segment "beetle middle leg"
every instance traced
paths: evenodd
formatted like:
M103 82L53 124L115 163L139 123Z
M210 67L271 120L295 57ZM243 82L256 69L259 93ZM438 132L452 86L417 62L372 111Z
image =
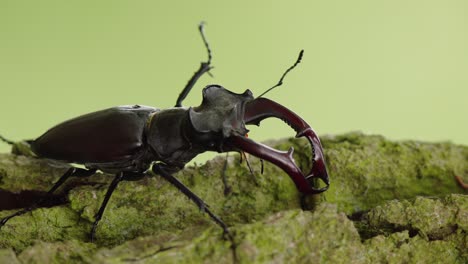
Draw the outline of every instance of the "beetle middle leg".
M163 177L178 189L197 205L200 209L208 214L223 230L225 235L227 235L232 241L232 238L229 232L227 225L216 215L209 209L207 204L199 197L195 194L192 191L176 178L166 171L164 164L154 164L152 168L153 172Z
M145 176L145 174L140 172L118 172L115 177L109 186L104 198L104 199L98 211L95 216L95 220L92 227L90 235L90 239L92 243L95 239L95 235L98 224L101 219L110 198L120 182L123 181L132 181L139 180Z
M59 179L47 193L45 197L41 199L37 202L32 205L4 218L0 220L0 228L9 220L14 217L24 214L33 210L37 208L47 201L50 197L59 187L65 183L68 178L73 177L88 177L96 173L96 169L84 169L73 167L66 171L64 175L59 178Z

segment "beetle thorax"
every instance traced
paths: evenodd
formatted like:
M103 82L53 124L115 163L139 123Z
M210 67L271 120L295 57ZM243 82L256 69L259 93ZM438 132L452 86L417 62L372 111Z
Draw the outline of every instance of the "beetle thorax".
M190 142L186 133L190 133L192 129L189 122L188 113L188 109L184 108L172 108L168 109L162 110L152 116L146 134L148 144L156 156L157 159L169 165L173 165L179 167L183 167L188 162L203 151L193 146L193 143Z

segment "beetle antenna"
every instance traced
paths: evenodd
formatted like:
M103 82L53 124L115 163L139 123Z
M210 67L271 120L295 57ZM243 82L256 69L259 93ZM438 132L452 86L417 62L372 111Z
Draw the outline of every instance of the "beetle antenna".
M277 87L281 86L286 75L293 69L301 62L303 56L304 50L301 50L297 59L295 63L285 71L277 84L272 87L268 89L256 98L260 98L261 97L270 91Z
M204 73L208 73L211 77L212 76L209 71L213 68L211 65L212 56L212 52L204 32L204 28L205 22L202 21L199 25L198 28L208 54L208 60L205 62L201 62L200 68L199 68L189 80L177 99L175 107L180 107L182 106L182 102L187 96L197 81Z
M204 25L206 24L203 20L199 25L199 30L203 41L208 54L208 61L205 63L210 64L211 64L212 56L212 51L210 47L206 37L205 34L204 29Z
M14 145L15 142L12 141L7 139L4 137L0 135L0 140L10 145Z

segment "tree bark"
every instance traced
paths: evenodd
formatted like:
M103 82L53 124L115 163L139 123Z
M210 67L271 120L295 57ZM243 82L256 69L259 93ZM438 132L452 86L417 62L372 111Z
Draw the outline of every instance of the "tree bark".
M255 172L252 176L245 164L239 164L239 156L231 155L223 178L224 156L220 156L202 165L189 166L174 175L206 202L210 207L229 227L234 239L230 241L223 238L222 230L181 193L160 177L154 175L135 182L122 182L114 193L97 229L97 243L89 243L88 237L94 217L113 175L99 174L88 178L71 180L48 205L12 219L0 229L0 263L84 262L89 263L131 262L240 263L262 262L321 263L376 263L380 262L463 263L468 262L468 198L454 177L468 177L468 147L447 143L429 143L414 141L391 142L380 136L368 136L357 132L342 135L322 137L322 142L331 180L330 189L321 195L315 195L308 200L309 210L301 210L300 195L287 175L271 164L265 163L265 172L260 175L260 162L254 157L248 158ZM0 214L1 218L38 200L67 169L51 167L46 161L22 155L0 154ZM286 149L293 145L297 164L304 169L310 166L311 151L307 142L294 138L268 142L271 147Z

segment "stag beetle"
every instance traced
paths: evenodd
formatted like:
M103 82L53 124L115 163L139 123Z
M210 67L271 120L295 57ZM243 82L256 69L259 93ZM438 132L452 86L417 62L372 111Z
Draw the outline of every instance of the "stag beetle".
M241 94L234 93L218 85L208 85L203 90L203 98L200 106L185 108L180 106L200 76L212 69L211 64L211 51L204 34L203 22L199 30L208 53L208 61L202 63L178 97L175 107L168 109L160 109L147 106L135 105L114 107L80 116L64 122L50 129L37 139L28 141L32 152L40 158L45 158L61 162L82 164L85 168L70 167L48 192L50 196L70 177L86 177L95 174L97 170L115 174L93 223L89 239L94 240L96 229L111 196L119 183L124 180L136 180L142 178L149 169L163 177L176 187L211 217L228 234L228 229L224 222L209 210L205 202L172 175L183 168L185 164L204 151L229 152L246 152L270 162L284 170L292 179L300 192L304 194L316 194L327 190L329 183L322 147L319 138L309 125L300 117L280 104L262 97L265 93L282 84L283 77L301 61L303 50L294 65L287 69L277 84L255 99L250 89ZM312 146L313 167L308 174L304 174L296 165L292 156L293 150L279 151L249 139L245 125L258 125L264 118L275 117L284 121L297 132L296 137L306 137ZM13 217L23 214L37 208L43 201L0 220L0 227ZM327 186L320 188L315 188L312 180L320 178ZM13 142L4 139L8 144Z

